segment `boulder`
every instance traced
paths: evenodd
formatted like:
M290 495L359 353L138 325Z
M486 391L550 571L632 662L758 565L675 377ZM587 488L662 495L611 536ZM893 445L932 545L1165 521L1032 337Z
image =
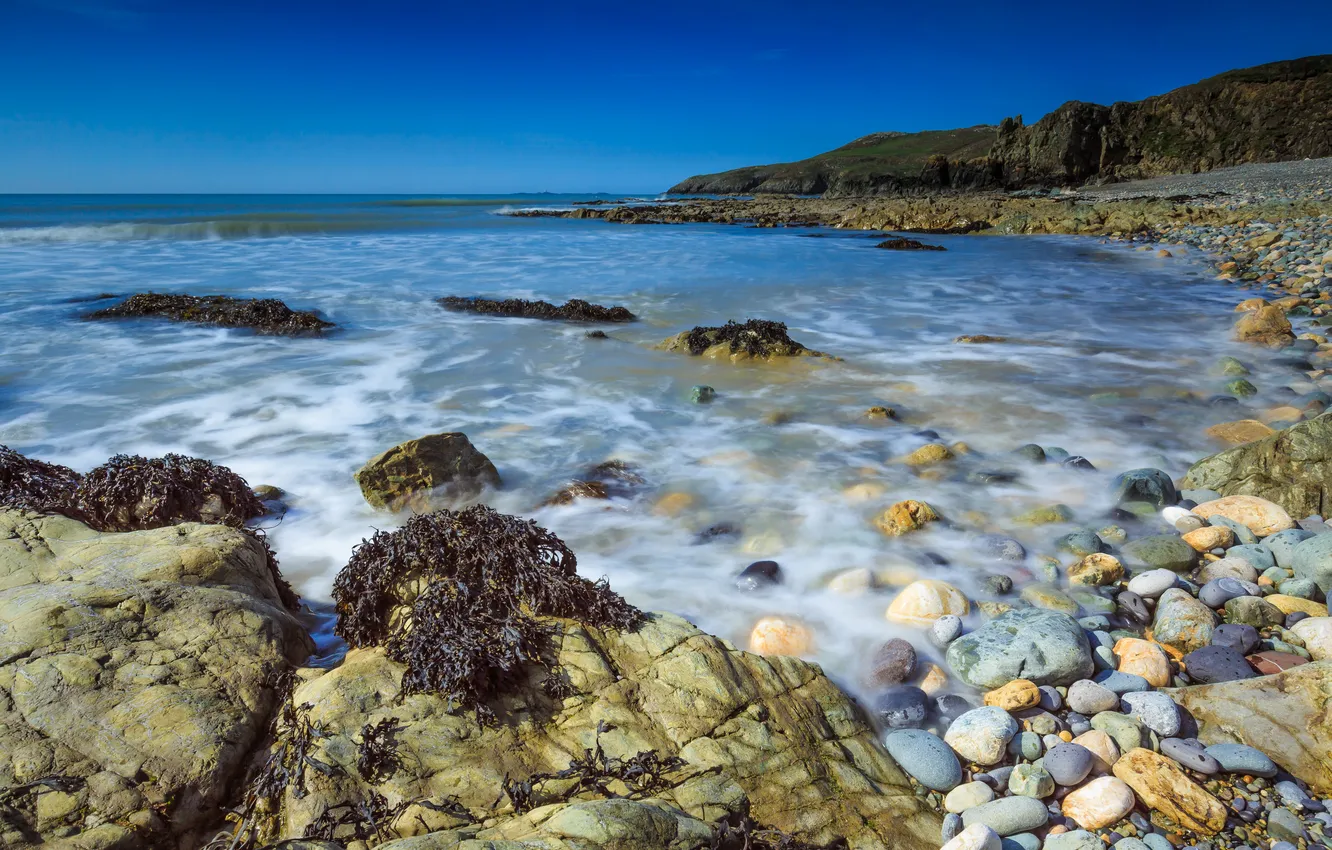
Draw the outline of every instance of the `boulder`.
M1090 646L1085 633L1076 620L1068 614L1036 608L1008 611L978 629L953 641L947 651L947 663L961 679L974 687L986 689L998 688L1015 679L1024 678L1038 685L1066 685L1091 676L1094 670Z
M839 359L807 347L790 337L785 324L773 321L750 319L743 323L731 321L722 326L695 328L668 338L658 345L657 349L717 360L728 360L734 363L757 361L773 363L801 357L835 360Z
M1291 554L1291 565L1296 577L1311 580L1326 594L1332 593L1332 533L1312 537L1298 544Z
M1291 323L1280 308L1269 304L1244 313L1235 325L1236 338L1242 341L1277 348L1288 345L1294 341Z
M367 502L377 508L395 511L409 509L416 513L425 513L474 498L486 487L500 487L500 477L493 463L470 443L465 434L455 432L430 435L402 443L372 458L354 476Z
M474 711L458 711L436 693L403 694L404 666L389 660L381 647L351 650L338 668L309 672L292 697L293 705L310 704L305 719L324 730L309 754L330 769L306 772L306 794L290 789L281 797L276 837L299 837L321 814L336 807L359 805L381 794L391 805L452 797L456 805L490 824L480 835L519 841L549 829L550 819L536 823L538 813L566 811L602 796L585 790L572 801L560 798L570 782L539 786L530 812L515 813L503 789L507 780L520 786L532 775L566 770L574 759L628 759L650 751L664 762L678 757L684 763L663 773L668 780L638 803L656 811L628 810L598 826L599 805L580 808L576 821L590 829L620 829L612 823L648 818L654 826L610 846L639 847L629 841L658 840L661 847L694 834L695 826L681 818L710 823L746 810L756 821L819 844L843 836L853 847L926 849L937 847L941 819L912 793L907 776L879 744L863 712L814 665L788 656L764 657L744 652L672 615L654 614L635 632L594 629L568 620L547 618L560 687L551 688L545 669L533 663L529 675L518 675L490 705L498 722L483 726ZM366 778L357 767L363 730L387 720L395 728L396 755L387 769ZM461 825L435 812L423 821L404 816L395 821L394 837L405 839Z
M1320 796L1332 795L1332 727L1326 719L1332 715L1332 662L1324 661L1302 665L1273 675L1207 685L1200 685L1165 691L1196 719L1199 731L1197 737L1206 744L1236 743L1248 745L1262 751L1282 768L1307 783Z
M189 523L146 531L101 534L69 518L0 510L0 788L12 789L41 781L56 782L10 798L15 816L0 824L0 847L104 848L170 845L201 846L220 824L222 809L244 774L248 758L263 739L276 700L274 675L304 660L313 646L304 628L284 606L262 542L248 533L224 526Z
M1250 495L1262 497L1280 505L1293 517L1325 516L1332 512L1332 414L1324 414L1285 429L1265 438L1212 455L1195 463L1184 480L1184 487L1213 489L1226 495Z

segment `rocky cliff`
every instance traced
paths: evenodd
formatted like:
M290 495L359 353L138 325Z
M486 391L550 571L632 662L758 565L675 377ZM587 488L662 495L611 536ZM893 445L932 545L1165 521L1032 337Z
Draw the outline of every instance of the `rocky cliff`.
M831 197L923 194L946 191L1077 185L1201 171L1245 163L1332 156L1332 55L1322 55L1235 70L1142 101L1117 103L1111 106L1070 101L1028 127L1020 117L1006 119L997 127L980 126L960 130L872 134L835 150L799 162L746 168L689 178L668 190L673 193L778 193L821 194Z

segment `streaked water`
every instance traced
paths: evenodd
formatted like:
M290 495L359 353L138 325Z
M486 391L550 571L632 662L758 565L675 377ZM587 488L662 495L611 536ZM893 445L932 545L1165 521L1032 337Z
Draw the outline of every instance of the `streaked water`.
M1212 448L1201 429L1228 416L1200 401L1221 387L1207 367L1225 352L1253 358L1227 340L1234 294L1189 259L1165 259L1088 239L1049 237L932 237L947 253L881 252L865 235L698 225L643 227L495 215L505 207L571 203L575 198L9 197L0 210L0 443L84 470L117 452L193 454L232 466L249 480L289 490L293 510L269 533L288 576L311 599L327 599L332 579L359 539L397 521L366 506L350 476L367 458L402 440L440 431L462 430L497 464L506 486L488 500L499 509L535 517L573 545L585 575L601 576L643 608L674 610L741 644L754 618L774 611L805 617L817 635L816 657L850 684L870 647L896 632L881 618L891 591L846 598L820 589L822 577L835 570L915 563L926 548L952 560L928 571L976 593L985 572L999 570L971 548L976 531L1010 531L1037 553L1063 528L1014 529L1007 518L1034 505L1065 502L1089 525L1103 519L1109 474L1132 466L1165 464L1173 472ZM156 322L96 324L79 321L81 296L148 291L279 297L298 309L315 308L343 328L326 338L291 340ZM751 317L785 320L798 340L846 359L781 367L721 365L653 350L650 345L681 329ZM623 304L644 318L638 325L609 328L612 340L587 340L581 327L449 314L433 303L444 294L502 295ZM580 470L613 457L639 464L650 486L633 500L536 509L543 499ZM890 541L871 526L872 515L902 498L926 499L966 528ZM918 476L894 459L927 441L913 432L926 427L986 455L963 458L944 481ZM1096 474L1022 465L1006 453L1027 442L1061 446L1096 463ZM741 595L731 587L735 572L759 556L780 560L789 580L772 593ZM723 520L743 527L741 539L695 546L695 533ZM1000 487L966 483L966 471L1018 469L1021 481ZM693 505L673 517L652 508L665 493L690 493ZM950 341L966 332L1010 336L1012 345L961 346ZM887 425L860 417L876 403L897 407L907 423ZM718 401L706 407L689 404L689 388L702 382L718 388ZM863 482L878 493L863 501L844 492ZM788 425L764 424L775 411L791 414Z

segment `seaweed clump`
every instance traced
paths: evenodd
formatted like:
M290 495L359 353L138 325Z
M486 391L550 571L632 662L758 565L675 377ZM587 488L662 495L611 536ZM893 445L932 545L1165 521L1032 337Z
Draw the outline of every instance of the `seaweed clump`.
M314 312L292 310L279 299L243 299L217 295L200 296L154 293L135 293L120 304L86 314L87 320L154 317L176 321L255 330L261 334L295 336L316 335L335 325L318 317Z
M585 748L582 756L572 759L568 768L557 772L533 774L525 780L511 780L507 775L502 782L502 797L508 798L516 814L523 814L539 806L568 801L583 793L593 793L605 798L638 799L649 796L674 786L666 775L678 771L687 766L685 761L677 756L663 758L657 751L642 751L628 758L607 756L600 742L600 734L612 728L603 721L598 727L595 748ZM557 782L558 791L549 790L544 786L551 781ZM623 793L612 788L612 784L621 789Z
M603 322L624 323L636 321L637 317L626 308L619 306L607 307L590 303L584 300L572 299L560 307L542 300L472 298L456 296L448 296L437 300L446 310L504 317L523 318L575 322Z
M443 510L414 516L399 530L377 533L360 544L332 588L338 614L335 632L353 647L384 646L388 657L407 666L402 681L402 694L439 693L449 701L451 710L475 710L482 723L496 719L487 702L517 683L522 666L535 662L550 672L551 627L537 619L543 616L570 618L595 628L635 629L644 615L608 588L604 579L594 583L576 575L577 557L558 537L530 521L502 514L480 504L460 511Z
M0 444L0 506L33 511L41 513L58 512L58 507L71 504L81 476L70 468L29 458Z
M774 828L764 827L744 812L734 812L719 819L713 826L713 835L709 850L846 850L848 844L844 838L837 838L824 845L815 845L801 840Z
M102 532L122 532L160 528L187 522L228 525L253 536L264 546L269 570L282 603L290 610L299 610L299 598L281 574L276 557L260 530L246 527L245 523L268 512L243 478L226 467L205 460L174 454L152 459L118 454L84 476L66 467L31 459L0 445L0 507L64 515Z
M878 243L875 247L888 250L913 250L936 251L946 251L946 247L923 243L917 240L905 237L892 237Z
M751 319L739 324L733 320L720 327L695 327L684 336L685 347L692 356L699 356L712 347L723 344L727 345L731 354L746 354L752 357L760 358L774 355L787 356L805 352L816 353L790 337L785 323L766 320Z

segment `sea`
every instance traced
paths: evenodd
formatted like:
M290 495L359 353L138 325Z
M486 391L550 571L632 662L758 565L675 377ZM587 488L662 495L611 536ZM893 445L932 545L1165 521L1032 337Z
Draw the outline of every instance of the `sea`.
M1091 237L923 236L942 252L878 250L876 234L817 228L764 229L706 224L634 226L591 220L510 217L515 209L570 208L581 196L58 196L0 196L0 444L84 471L118 453L203 456L287 493L288 513L263 521L285 574L316 612L324 658L339 653L328 627L332 582L359 541L406 519L370 508L351 476L368 459L402 440L460 430L497 465L504 485L484 498L498 510L535 519L573 547L583 576L600 578L643 609L672 611L743 647L752 624L766 614L800 618L814 635L809 655L853 692L874 647L904 631L883 616L897 583L912 575L944 579L983 600L987 576L1006 573L1021 586L1040 577L1035 562L1061 533L1108 524L1114 474L1148 465L1180 476L1192 461L1219 448L1203 429L1239 415L1213 401L1225 383L1213 366L1223 354L1245 358L1262 387L1290 374L1229 339L1235 291L1212 276L1197 252L1172 245L1170 257ZM146 291L276 298L338 324L325 337L292 339L151 320L85 322L93 297ZM718 363L653 348L682 329L751 318L782 321L804 345L843 358L775 365ZM583 326L445 312L435 301L445 295L587 300L627 307L642 319L592 340ZM542 507L547 497L592 466L614 458L635 465L647 483L629 497ZM916 535L886 538L871 521L894 501L925 500L949 520ZM783 583L754 593L736 589L736 574L763 558L779 562ZM901 458L928 442L963 443L956 461L924 470ZM1087 458L1095 470L1032 463L1013 451L1029 443ZM1074 523L1029 528L1012 521L1025 510L1058 503L1070 507ZM1022 542L1028 564L995 562L981 538L997 532ZM884 585L855 594L828 589L830 576L865 568ZM964 333L1006 337L1004 344L956 344ZM696 384L716 388L710 405L690 401ZM898 421L868 419L871 406L893 407ZM699 534L722 523L739 534L707 538Z

